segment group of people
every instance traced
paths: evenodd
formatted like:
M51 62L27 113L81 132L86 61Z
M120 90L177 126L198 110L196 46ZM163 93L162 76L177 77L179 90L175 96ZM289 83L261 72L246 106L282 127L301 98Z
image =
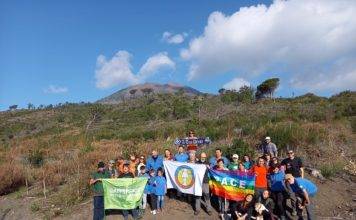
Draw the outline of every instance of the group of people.
M311 182L304 178L304 172L302 160L291 150L288 151L288 157L280 161L276 145L272 143L270 137L266 137L260 149L260 156L255 163L248 155L242 155L242 159L236 154L231 155L231 160L224 156L220 148L215 149L215 155L209 158L206 152L197 153L197 149L193 148L188 149L184 146L178 146L177 153L173 154L169 149L165 149L164 154L160 156L157 150L153 150L151 154L147 158L143 155L138 157L131 155L129 160L125 160L121 157L115 160L110 160L107 167L104 162L98 162L98 170L92 174L90 181L94 191L94 220L103 219L105 215L103 197L103 188L100 179L105 178L131 178L144 176L148 178L140 206L132 210L122 210L123 218L127 219L130 212L135 220L142 217L149 203L152 215L155 215L160 212L164 212L164 201L165 195L174 196L182 200L187 200L193 203L194 211L194 215L198 215L201 211L201 206L203 205L208 215L212 215L212 202L216 201L219 213L222 219L229 216L235 219L255 219L256 216L263 216L263 219L287 219L288 215L297 217L303 219L302 213L305 208L307 212L308 219L314 219L313 208L313 204L310 197L316 193L316 186ZM244 200L238 202L211 195L209 187L209 178L208 169L227 170L241 172L249 172L255 174L255 194L246 195ZM163 163L164 160L169 160L181 162L203 164L207 167L203 180L202 187L202 196L185 195L178 191L167 189Z

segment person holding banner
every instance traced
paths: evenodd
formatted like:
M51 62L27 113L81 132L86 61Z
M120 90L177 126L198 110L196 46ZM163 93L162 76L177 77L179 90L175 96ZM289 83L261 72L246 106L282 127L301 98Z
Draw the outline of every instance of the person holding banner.
M257 165L253 166L253 168L252 169L256 176L255 185L255 196L258 202L260 201L263 193L263 191L267 189L267 175L268 171L266 166L265 165L265 161L261 156L258 160L258 161Z
M224 218L224 214L226 214L228 210L229 204L227 199L220 196L218 196L219 212L219 214L223 220ZM226 171L228 170L225 166L223 158L221 158L217 160L217 164L214 169L218 171ZM220 152L221 153L221 151L220 149L215 150ZM220 157L221 155L220 153Z
M101 161L100 161L97 166L97 171L92 174L89 184L93 187L94 195L93 203L94 207L93 212L93 220L100 220L104 219L105 215L104 205L103 186L101 180L102 179L111 177L109 173L105 169L105 163Z
M196 196L195 199L195 210L194 215L198 215L200 211L201 207L201 205L202 203L205 207L206 211L210 217L212 214L211 208L212 209L210 201L209 183L209 179L208 168L210 168L210 167L207 160L207 156L205 152L203 152L200 154L200 158L197 162L197 164L201 164L206 165L207 169L206 170L203 178L202 191L202 196Z
M174 156L174 160L180 162L187 162L189 158L188 154L185 151L183 146L181 144L178 148L178 153Z
M132 173L130 169L130 165L129 163L125 163L123 166L123 172L124 173L120 174L119 178L134 178L134 174ZM124 220L127 220L128 218L129 212L131 211L132 216L134 220L138 219L137 206L136 208L129 210L122 210L122 215L123 213Z

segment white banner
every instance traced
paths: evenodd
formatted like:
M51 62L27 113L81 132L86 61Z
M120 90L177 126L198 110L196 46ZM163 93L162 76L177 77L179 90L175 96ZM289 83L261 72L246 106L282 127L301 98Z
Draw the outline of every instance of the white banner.
M173 161L164 161L164 166L167 182L167 188L174 188L178 190L183 193L196 195L197 196L202 196L202 184L204 175L206 171L206 165L201 164L185 163Z

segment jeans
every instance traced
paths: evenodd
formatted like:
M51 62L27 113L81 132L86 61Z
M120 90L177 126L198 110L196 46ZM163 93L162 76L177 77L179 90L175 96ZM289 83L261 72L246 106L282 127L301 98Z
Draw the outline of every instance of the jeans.
M122 215L123 213L124 220L128 220L129 212L131 211L132 216L134 220L138 219L138 210L136 209L132 209L130 210L122 210Z
M265 189L267 188L262 188L256 187L255 190L255 198L257 202L260 202L262 197L263 191L267 190Z
M104 219L105 215L104 204L104 197L102 196L94 196L93 205L94 205L93 214L93 220L100 220Z
M158 196L157 197L157 208L162 209L163 209L164 201L164 195L160 195Z
M201 207L201 202L205 207L207 212L211 211L212 208L211 207L210 199L209 188L209 184L207 183L203 183L202 188L202 196L196 196L195 199L195 211L200 211Z
M157 208L157 196L153 194L150 194L150 198L151 208L152 210L156 210Z
M222 197L218 197L219 210L219 214L223 214L227 212L228 210L229 205L228 200Z
M310 220L314 220L316 219L314 215L314 206L312 202L310 201L311 202L307 205L305 205L305 207L307 214L307 219ZM303 198L298 198L297 201L297 215L299 220L303 220L303 216L302 215L303 209L300 209L299 206L299 204L300 206L303 200Z
M142 197L141 202L139 208L142 209L146 209L147 203L147 195L145 192Z
M276 206L277 214L280 216L285 216L285 192L281 191L277 192L273 192L272 190L272 194L271 194L274 200L275 202L276 200Z

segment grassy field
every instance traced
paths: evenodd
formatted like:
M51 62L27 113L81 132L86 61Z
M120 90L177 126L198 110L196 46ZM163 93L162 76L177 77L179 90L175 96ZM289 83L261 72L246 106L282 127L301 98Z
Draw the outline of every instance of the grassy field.
M206 95L189 97L179 94L153 95L125 102L118 105L106 105L85 103L75 104L70 103L33 110L21 110L0 112L0 185L0 195L16 192L16 196L32 196L42 198L30 205L33 212L40 212L50 217L62 214L71 207L86 200L90 195L88 183L89 175L99 160L108 160L120 156L127 156L132 153L139 155L148 153L155 148L162 152L166 147L176 151L173 141L177 137L184 137L188 130L193 129L198 136L209 136L214 142L206 151L211 154L215 147L222 147L226 153L255 154L258 145L265 136L271 136L283 155L287 149L293 149L305 160L307 165L321 170L325 177L330 178L336 175L353 172L351 162L355 160L356 106L356 93L347 91L328 98L318 97L311 94L289 99L281 98L256 101L246 100L241 102L235 101L223 95L218 96Z

